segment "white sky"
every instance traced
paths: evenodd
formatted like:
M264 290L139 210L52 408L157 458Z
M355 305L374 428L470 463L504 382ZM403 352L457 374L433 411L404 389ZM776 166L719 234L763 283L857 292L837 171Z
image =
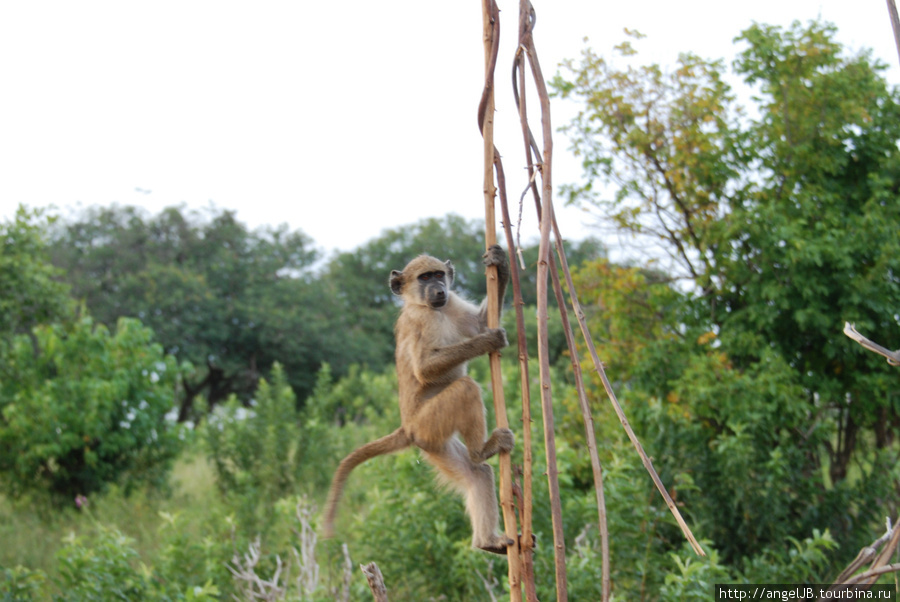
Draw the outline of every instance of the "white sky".
M322 250L351 249L389 228L453 211L470 218L483 217L482 144L475 117L483 79L481 2L461 2L345 0L341 2L191 0L142 2L38 1L0 2L0 221L13 215L18 204L56 207L64 216L74 208L115 203L140 205L155 213L172 204L233 209L250 226L284 223L308 233ZM708 0L605 2L598 0L533 0L537 14L536 44L545 77L552 77L560 60L579 56L585 35L601 54L623 39L622 27L634 28L649 36L638 46L646 60L670 65L681 50L730 62L737 51L731 40L753 21L782 25L821 17L838 25L840 40L852 50L870 46L890 66L889 82L900 83L896 52L885 0L762 0L735 2ZM497 144L504 158L511 200L516 201L525 185L524 152L508 81L517 25L518 1L501 0L501 55L497 69ZM568 140L555 133L554 186L579 179L579 165L567 154ZM579 238L589 232L591 217L556 202L564 236ZM553 108L553 128L563 125L569 109L557 101ZM523 239L537 234L533 217L524 224ZM539 134L541 125L535 116L531 127ZM526 216L534 215L529 197Z

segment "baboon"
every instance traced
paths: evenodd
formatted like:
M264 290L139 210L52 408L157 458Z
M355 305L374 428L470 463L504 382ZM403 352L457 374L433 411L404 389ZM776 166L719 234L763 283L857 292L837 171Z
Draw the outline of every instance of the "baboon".
M511 451L515 442L512 430L497 428L486 438L485 410L480 388L467 374L467 362L473 358L508 346L505 330L487 328L487 298L477 307L450 290L454 275L453 264L422 254L410 262L403 270L390 272L391 291L403 299L404 305L395 326L396 350L395 354L399 391L401 426L391 434L361 446L342 460L334 476L326 507L323 534L327 537L333 536L333 522L346 479L355 467L369 459L414 445L421 449L426 459L438 469L440 479L464 496L473 531L473 546L492 553L505 554L512 541L497 531L499 516L492 468L484 461L499 452ZM497 265L500 299L502 303L510 272L506 254L499 245L494 245L483 256L485 265Z

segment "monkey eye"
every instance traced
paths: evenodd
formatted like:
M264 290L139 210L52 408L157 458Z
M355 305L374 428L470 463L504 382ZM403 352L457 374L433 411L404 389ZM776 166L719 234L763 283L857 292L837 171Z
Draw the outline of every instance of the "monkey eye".
M419 281L426 282L433 278L440 279L444 278L445 272L441 271L436 271L434 272L427 272L419 275L418 278Z

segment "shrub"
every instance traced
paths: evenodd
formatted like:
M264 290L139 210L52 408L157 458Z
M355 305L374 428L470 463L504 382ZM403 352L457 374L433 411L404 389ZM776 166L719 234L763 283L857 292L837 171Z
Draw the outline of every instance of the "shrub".
M7 371L14 376L0 384L0 480L10 495L16 498L28 492L48 493L54 501L71 503L76 497L102 491L109 483L121 483L126 490L143 481L161 485L180 447L176 427L165 417L174 405L174 389L177 370L173 359L152 342L152 332L135 319L120 319L115 335L86 316L65 327L57 324L35 327L33 338L23 335L14 338L7 359Z
M292 460L293 451L300 436L295 396L285 377L281 366L276 363L273 369L271 384L263 378L260 382L255 397L249 408L242 405L236 396L232 395L226 403L215 408L205 427L205 437L211 462L214 466L217 484L222 493L237 506L239 519L243 522L242 526L252 530L263 517L272 516L267 510L278 500L293 492L296 485Z

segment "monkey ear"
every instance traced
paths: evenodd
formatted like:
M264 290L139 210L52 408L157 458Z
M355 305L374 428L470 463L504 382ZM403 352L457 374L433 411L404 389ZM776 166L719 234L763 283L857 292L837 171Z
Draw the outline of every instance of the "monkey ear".
M399 296L402 294L403 280L403 276L402 272L396 270L392 270L389 283L391 290L395 295Z
M446 260L444 263L446 267L445 271L448 279L448 288L452 283L454 279L455 271L453 266L450 260Z

